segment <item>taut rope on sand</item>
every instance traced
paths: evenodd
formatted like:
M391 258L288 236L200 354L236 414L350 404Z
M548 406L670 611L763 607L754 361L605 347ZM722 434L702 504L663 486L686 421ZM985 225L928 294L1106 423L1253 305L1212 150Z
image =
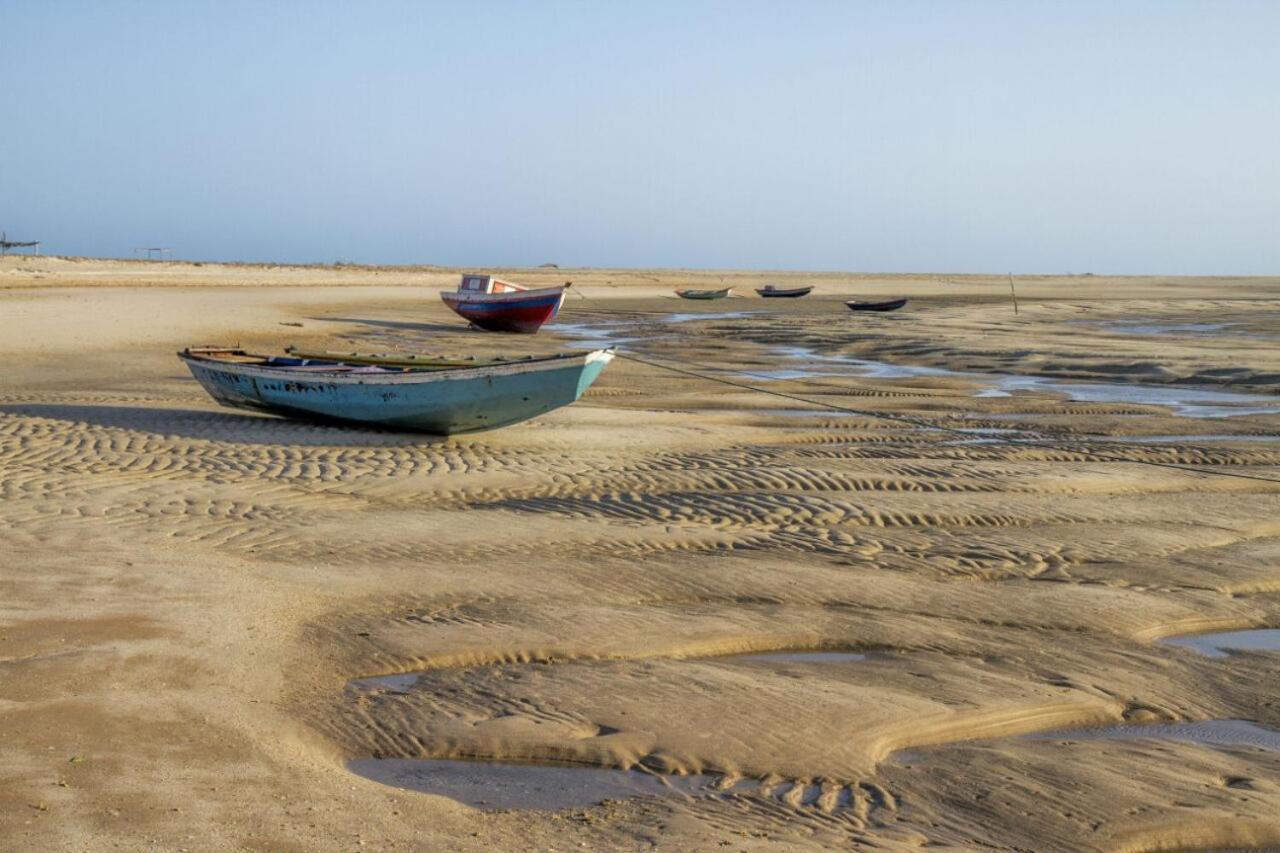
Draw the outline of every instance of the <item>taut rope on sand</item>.
M808 398L703 373L654 360L618 351L615 357L652 367L758 393L860 416L896 422L924 429L940 431L972 439L973 432L958 428L945 426L929 419L913 416L876 412ZM1024 430L1031 438L1018 442L1030 446L1059 445L1070 443L1081 445L1101 461L1146 465L1208 476L1217 476L1280 484L1280 479L1254 474L1200 468L1183 464L1103 455L1091 447L1101 442L1112 444L1126 444L1123 439L1095 439L1050 435L1042 430ZM687 362L704 370L716 369L692 362Z

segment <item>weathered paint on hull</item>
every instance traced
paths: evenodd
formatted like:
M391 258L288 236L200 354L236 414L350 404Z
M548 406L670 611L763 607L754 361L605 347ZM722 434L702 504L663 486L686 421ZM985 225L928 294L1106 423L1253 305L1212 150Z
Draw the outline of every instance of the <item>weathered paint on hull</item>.
M437 374L429 381L395 383L371 379L337 381L322 375L288 375L288 371L256 369L183 358L195 378L222 405L308 419L331 420L444 435L491 429L525 420L575 402L597 378L613 354L600 351L566 364L537 370L495 372L457 371L458 377Z
M563 294L550 295L531 298L514 298L502 301L477 301L458 298L455 294L447 293L441 295L446 304L458 314L480 328L491 331L532 334L537 332L541 326L556 316L563 300Z

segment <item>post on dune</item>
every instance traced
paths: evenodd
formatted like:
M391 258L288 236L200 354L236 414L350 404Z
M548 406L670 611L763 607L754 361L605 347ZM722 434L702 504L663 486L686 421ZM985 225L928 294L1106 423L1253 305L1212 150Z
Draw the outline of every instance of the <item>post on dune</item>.
M7 255L12 249L29 249L33 255L40 255L40 249L41 241L10 241L7 237L6 233L0 232L0 255Z

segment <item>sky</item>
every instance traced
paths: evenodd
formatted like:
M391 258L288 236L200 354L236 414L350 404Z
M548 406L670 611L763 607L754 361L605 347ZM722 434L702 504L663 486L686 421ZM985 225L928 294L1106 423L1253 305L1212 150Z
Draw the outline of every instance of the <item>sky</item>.
M126 257L138 246L168 246L185 259L511 266L701 267L906 272L1280 274L1280 2L1231 0L1090 2L944 0L595 2L83 2L0 0L0 227L13 239L42 239L45 253Z

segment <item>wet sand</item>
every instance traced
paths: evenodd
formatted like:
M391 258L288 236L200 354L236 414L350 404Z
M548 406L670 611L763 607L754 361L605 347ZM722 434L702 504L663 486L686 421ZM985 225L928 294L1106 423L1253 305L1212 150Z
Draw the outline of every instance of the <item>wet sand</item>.
M547 270L509 272L529 284L576 282L560 322L532 339L470 332L437 299L453 270L296 267L7 258L1 261L0 534L6 558L0 571L0 839L19 849L347 850L352 849L783 849L994 845L1036 849L1166 850L1280 845L1280 756L1264 732L1280 730L1277 651L1224 646L1217 657L1163 638L1280 627L1280 482L1280 384L1280 279L1019 277L1016 316L1003 277ZM300 423L217 408L172 355L182 345L211 342L459 353L542 352L618 340L628 353L854 411L829 410L617 359L581 403L511 429L446 439ZM899 314L852 315L840 300L911 296ZM751 289L766 282L817 284L807 300L758 300ZM673 288L731 286L745 298L701 304L671 298ZM538 798L553 783L570 796L559 810ZM925 419L912 426L872 414Z

